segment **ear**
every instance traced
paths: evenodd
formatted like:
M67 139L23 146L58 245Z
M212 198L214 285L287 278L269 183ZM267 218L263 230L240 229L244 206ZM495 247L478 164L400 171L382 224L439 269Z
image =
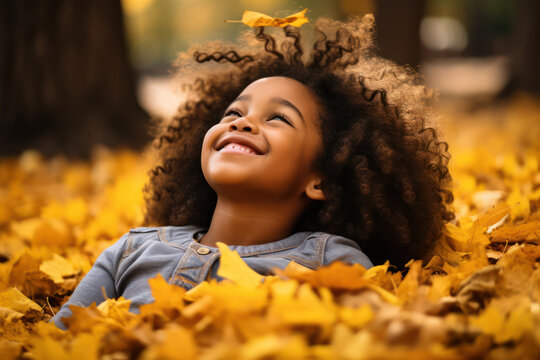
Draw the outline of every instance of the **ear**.
M313 200L326 200L326 197L324 193L321 188L321 184L322 180L318 177L315 178L309 181L305 188L305 193L307 197Z

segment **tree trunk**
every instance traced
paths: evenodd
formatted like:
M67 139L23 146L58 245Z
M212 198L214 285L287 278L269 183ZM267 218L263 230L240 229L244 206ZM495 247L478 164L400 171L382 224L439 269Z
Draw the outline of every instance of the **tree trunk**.
M114 148L121 146L140 148L148 141L148 116L139 106L136 99L134 74L129 63L120 0L100 0L84 1L62 0L43 1L37 0L5 0L0 3L0 133L0 155L14 155L27 148L33 148L48 156L62 153L70 157L89 157L94 144L102 144Z
M516 8L514 22L514 27L512 75L512 87L519 90L523 90L531 93L540 94L540 23L539 19L540 13L540 1L536 0L520 0L515 3Z
M424 14L424 0L376 0L375 4L375 18L377 26L377 40L380 49L379 54L383 57L394 61L401 65L409 65L416 69L420 63L421 57L421 46L419 34L420 23Z

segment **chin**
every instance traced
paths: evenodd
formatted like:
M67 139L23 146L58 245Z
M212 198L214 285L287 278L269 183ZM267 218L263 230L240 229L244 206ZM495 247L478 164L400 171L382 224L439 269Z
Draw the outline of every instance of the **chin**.
M246 186L251 182L248 175L243 171L236 171L229 166L222 169L214 169L211 171L203 171L204 176L209 185L215 190L222 187L239 186Z

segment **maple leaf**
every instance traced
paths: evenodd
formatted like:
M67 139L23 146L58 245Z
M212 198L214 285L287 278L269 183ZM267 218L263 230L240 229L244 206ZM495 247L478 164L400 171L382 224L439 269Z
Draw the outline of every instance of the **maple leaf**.
M10 309L23 314L31 310L41 311L41 307L18 290L18 289L14 287L0 293L0 306L5 308Z
M225 22L241 22L251 27L264 26L280 27L291 26L299 27L304 24L309 22L305 15L307 8L299 12L291 15L284 18L274 18L264 14L257 12L246 10L242 16L242 20L225 20Z
M71 263L61 256L55 253L53 255L53 259L42 262L39 267L40 271L48 275L55 283L60 284L64 282L65 277L77 275L79 271L74 268Z

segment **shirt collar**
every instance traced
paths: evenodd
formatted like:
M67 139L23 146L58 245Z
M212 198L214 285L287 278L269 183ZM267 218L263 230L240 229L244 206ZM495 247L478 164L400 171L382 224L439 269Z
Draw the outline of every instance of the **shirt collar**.
M249 256L275 252L289 249L296 248L310 236L315 233L310 232L297 232L283 239L268 243L244 246L240 245L232 245L228 247L232 250L237 251L240 256ZM187 226L169 226L165 227L163 233L167 242L171 242L182 246L183 247L188 248L191 242L196 242L208 229L192 225ZM199 247L206 247L213 252L220 251L215 247L198 244Z

